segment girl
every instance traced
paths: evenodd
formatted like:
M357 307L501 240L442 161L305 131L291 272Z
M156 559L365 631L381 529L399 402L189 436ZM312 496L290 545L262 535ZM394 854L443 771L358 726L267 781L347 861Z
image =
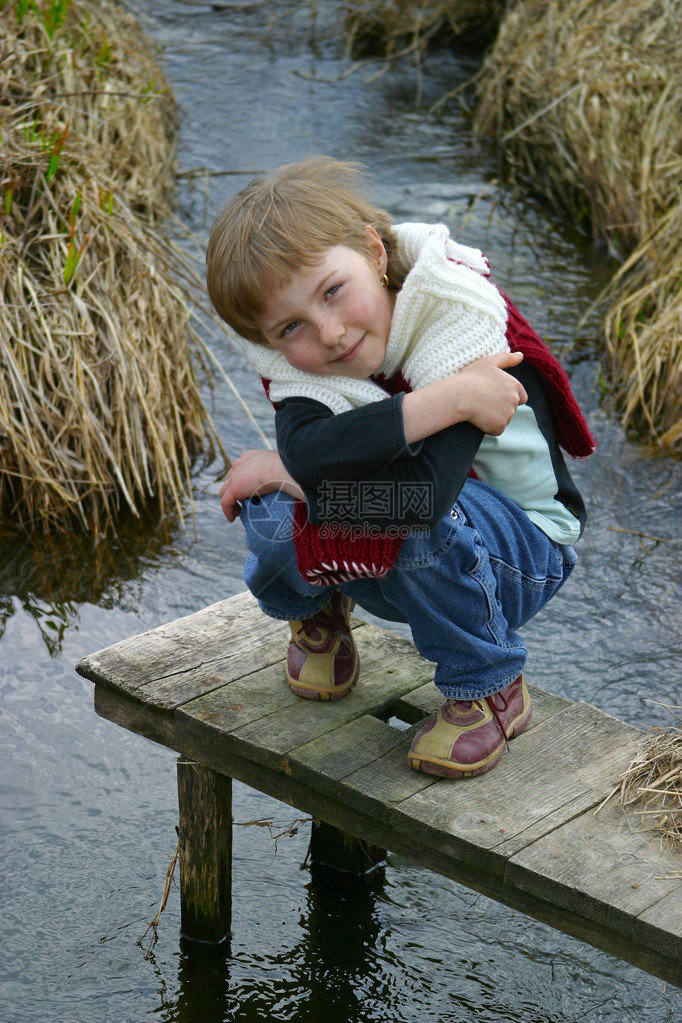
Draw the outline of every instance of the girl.
M244 578L266 614L292 622L286 676L292 690L305 698L338 699L348 694L358 679L359 663L348 620L355 602L380 618L409 622L418 652L437 664L434 681L445 698L440 710L416 733L407 758L413 768L446 777L464 777L488 772L530 720L531 704L522 674L527 649L517 631L556 593L576 564L574 545L584 527L585 509L559 447L574 455L589 455L594 445L564 373L540 339L491 280L484 254L455 242L444 225L394 224L386 212L370 204L359 190L356 166L317 156L253 181L224 207L211 232L207 252L207 287L216 312L239 334L275 408L277 451L246 451L232 466L219 494L229 522L241 513L250 552Z

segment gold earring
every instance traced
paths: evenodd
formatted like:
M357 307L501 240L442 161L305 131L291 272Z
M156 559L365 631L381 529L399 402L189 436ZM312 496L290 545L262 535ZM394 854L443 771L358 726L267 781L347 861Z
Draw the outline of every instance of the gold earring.
M389 281L388 277L385 273L380 276L380 282L382 287L387 288L389 283Z

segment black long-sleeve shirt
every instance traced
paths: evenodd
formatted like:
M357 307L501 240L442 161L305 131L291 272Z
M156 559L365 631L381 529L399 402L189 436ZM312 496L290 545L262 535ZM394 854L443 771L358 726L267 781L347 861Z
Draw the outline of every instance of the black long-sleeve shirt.
M459 423L409 446L405 439L401 407L404 393L336 415L327 406L308 398L286 398L276 416L277 443L280 455L287 470L303 489L311 521L315 523L341 518L352 523L387 525L387 519L406 525L434 525L450 508L468 475L483 433L470 423ZM419 493L429 496L426 503L408 499ZM372 512L371 494L384 510ZM388 514L380 494L389 500L393 514ZM353 496L346 484L357 484ZM343 505L343 515L339 515L340 501ZM404 500L398 506L399 494Z
M408 446L402 422L403 393L335 415L327 406L310 398L288 398L280 403L275 417L278 449L286 469L303 489L311 523L343 520L350 524L434 526L454 503L480 451L481 462L492 461L497 472L492 484L507 492L504 482L500 483L499 467L507 467L513 477L516 459L523 451L496 450L498 438L490 438L468 421L459 423ZM528 457L541 465L554 499L584 526L585 506L565 463L557 441L553 419L540 376L531 366L522 364L509 371L523 383L529 397L521 439L524 443L531 423L533 445ZM509 496L514 499L514 482L512 478Z

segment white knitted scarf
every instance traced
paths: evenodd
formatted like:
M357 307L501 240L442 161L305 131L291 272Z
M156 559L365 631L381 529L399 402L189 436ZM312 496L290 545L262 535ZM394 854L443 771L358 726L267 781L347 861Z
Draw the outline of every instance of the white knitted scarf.
M456 373L476 359L509 350L506 338L507 313L505 301L495 286L487 278L490 272L486 259L479 250L462 245L452 240L445 225L405 223L392 228L397 243L411 268L396 299L384 361L378 372L389 378L399 371L414 389ZM265 346L247 344L248 359L260 375L270 381L269 398L276 403L288 397L309 397L325 404L336 414L357 406L386 398L386 391L369 379L355 379L341 375L321 376L299 370L291 366L281 352Z

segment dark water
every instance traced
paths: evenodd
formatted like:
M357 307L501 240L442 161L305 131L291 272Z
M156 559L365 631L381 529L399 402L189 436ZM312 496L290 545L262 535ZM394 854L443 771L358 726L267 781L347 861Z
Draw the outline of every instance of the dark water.
M73 665L84 654L242 590L240 527L225 524L217 499L216 466L197 469L195 527L183 532L171 521L164 530L131 524L105 552L67 545L2 548L0 670L2 697L1 1022L11 1023L112 1023L294 1020L302 1023L482 1021L656 1023L682 1018L681 991L446 880L391 856L384 882L371 889L314 886L306 867L307 827L295 828L296 812L239 785L235 792L234 932L229 947L188 947L179 941L179 894L174 888L150 957L137 943L158 906L177 824L174 754L94 716L91 684L76 676ZM477 147L457 110L430 115L425 107L473 70L476 61L441 54L425 62L423 108L414 110L415 74L406 68L368 83L371 67L333 83L350 65L333 39L322 37L339 16L336 3L320 4L317 20L282 1L243 8L226 2L143 0L136 8L159 40L181 111L180 170L242 171L246 174L179 179L180 214L202 242L217 202L243 185L252 169L295 158L311 149L361 159L370 167L374 198L402 219L445 219L462 240L485 249L498 280L565 361L599 442L598 454L574 468L589 503L590 520L574 579L527 631L530 681L572 699L583 699L637 726L670 723L659 703L682 704L679 609L682 526L679 461L640 455L601 402L597 317L578 325L608 277L606 258L567 224L526 196L515 202L494 182L495 162ZM213 396L215 421L229 453L259 445L259 438L223 384ZM263 430L271 435L270 407L226 338L211 341L218 358L245 394Z

